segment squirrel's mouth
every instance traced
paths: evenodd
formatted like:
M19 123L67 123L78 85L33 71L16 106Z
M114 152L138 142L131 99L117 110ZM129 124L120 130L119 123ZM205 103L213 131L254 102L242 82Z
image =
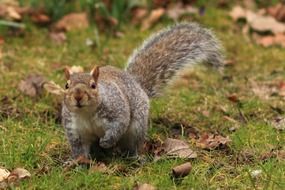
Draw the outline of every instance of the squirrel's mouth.
M78 102L75 106L78 108L82 108L84 106L82 105L79 103Z

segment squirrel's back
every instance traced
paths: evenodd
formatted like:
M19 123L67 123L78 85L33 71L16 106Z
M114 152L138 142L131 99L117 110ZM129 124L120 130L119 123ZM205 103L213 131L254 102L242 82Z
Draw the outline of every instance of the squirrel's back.
M129 59L126 71L134 76L136 80L150 97L153 97L159 94L172 78L176 75L178 71L189 65L192 65L196 63L206 62L216 67L219 67L223 65L223 57L221 51L221 46L219 42L210 30L201 27L197 24L193 23L185 23L172 26L150 37L141 47L134 51L133 55Z

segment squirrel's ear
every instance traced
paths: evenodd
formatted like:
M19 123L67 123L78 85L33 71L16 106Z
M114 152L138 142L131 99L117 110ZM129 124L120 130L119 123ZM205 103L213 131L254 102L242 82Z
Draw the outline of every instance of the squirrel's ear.
M91 74L95 82L97 83L99 75L99 66L97 66L93 68L91 72Z
M70 68L69 67L65 67L65 69L64 70L66 79L69 80L70 79L71 71L70 73Z

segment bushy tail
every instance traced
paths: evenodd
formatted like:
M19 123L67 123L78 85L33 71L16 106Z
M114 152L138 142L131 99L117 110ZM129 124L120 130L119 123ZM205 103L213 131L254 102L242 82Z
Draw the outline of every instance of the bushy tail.
M205 62L211 64L212 66L219 67L223 65L223 58L221 50L221 46L219 42L210 30L201 27L197 24L191 23L185 23L172 26L155 34L145 41L143 45L135 51L129 59L126 71L134 76L137 81L142 87L148 95L150 97L154 97L162 92L163 89L179 71L188 66L198 63Z

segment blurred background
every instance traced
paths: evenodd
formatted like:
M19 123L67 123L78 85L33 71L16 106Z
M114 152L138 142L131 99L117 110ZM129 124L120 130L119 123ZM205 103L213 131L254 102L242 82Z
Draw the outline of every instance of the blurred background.
M21 166L32 172L31 179L20 183L21 189L62 189L63 185L67 189L132 189L137 182L146 182L152 184L159 189L241 189L285 189L285 100L285 2L280 0L110 0L0 0L0 165L10 169ZM170 179L169 172L173 166L184 162L178 159L151 161L142 166L117 158L107 164L107 173L84 169L64 171L64 163L69 157L70 151L61 126L61 99L55 95L45 91L42 84L47 81L53 81L63 87L66 81L63 72L64 66L69 66L76 72L88 71L96 65L112 65L120 68L124 68L128 58L136 48L151 34L177 22L196 22L213 31L220 40L225 50L225 69L222 75L206 67L198 67L182 75L165 96L152 100L149 133L149 146L145 153L151 157L158 156L162 141L168 137L186 140L193 150L197 152L198 157L191 162L193 168L189 175L178 183ZM216 146L200 145L205 139ZM228 140L220 142L224 137Z

